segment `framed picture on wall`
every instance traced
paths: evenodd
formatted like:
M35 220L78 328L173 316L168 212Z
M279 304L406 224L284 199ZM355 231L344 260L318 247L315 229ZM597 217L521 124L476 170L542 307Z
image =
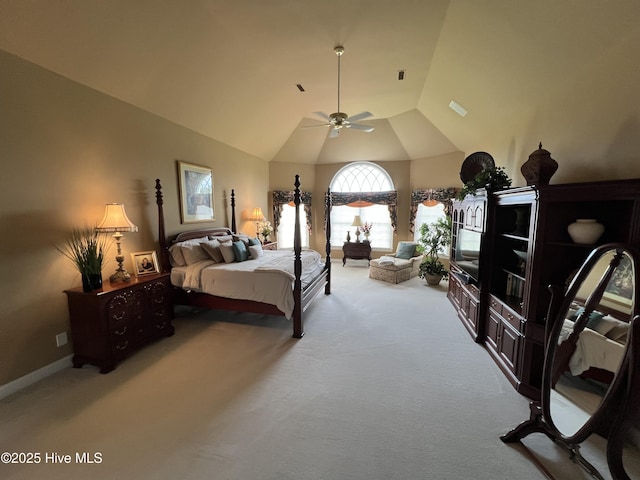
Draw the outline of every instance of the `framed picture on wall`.
M192 164L181 161L178 161L178 171L180 202L181 223L185 224L189 223L210 222L215 220L214 199L214 186L212 170L210 168Z
M615 309L630 313L633 302L633 295L634 291L633 282L633 265L631 259L626 255L622 257L619 265L614 274L608 283L602 298L603 302L610 302Z
M133 263L134 269L136 276L141 276L150 274L159 273L159 268L157 256L155 251L146 251L142 252L136 252L131 254Z

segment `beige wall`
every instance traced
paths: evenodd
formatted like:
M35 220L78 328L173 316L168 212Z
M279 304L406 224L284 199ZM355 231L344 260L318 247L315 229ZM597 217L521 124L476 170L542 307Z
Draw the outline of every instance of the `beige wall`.
M157 217L155 201L155 178L160 178L164 186L164 205L167 235L192 226L181 225L179 216L176 159L213 168L214 177L216 221L205 226L229 225L227 198L232 187L236 190L239 214L257 206L267 208L268 166L265 162L83 86L0 51L0 139L2 162L0 197L0 227L3 232L0 251L0 386L72 353L71 345L56 348L55 335L69 329L65 289L81 285L79 276L70 264L52 245L62 243L66 232L75 227L101 221L105 203L124 202L129 217L139 228L139 232L126 234L123 245L126 256L125 266L131 271L130 252L157 249ZM251 233L256 228L252 222L238 218L238 229ZM112 249L105 272L106 277L116 269Z

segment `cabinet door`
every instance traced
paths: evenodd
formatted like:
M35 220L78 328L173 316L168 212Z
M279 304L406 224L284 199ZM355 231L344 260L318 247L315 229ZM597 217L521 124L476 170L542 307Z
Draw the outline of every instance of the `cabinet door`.
M517 373L518 360L519 356L519 350L521 337L519 333L513 330L507 325L507 324L503 323L499 326L498 351L501 358L514 374Z
M484 202L475 202L473 212L473 226L476 230L480 231L484 231Z
M486 324L485 342L487 347L498 353L499 333L499 328L501 324L501 320L499 316L490 308L488 318Z

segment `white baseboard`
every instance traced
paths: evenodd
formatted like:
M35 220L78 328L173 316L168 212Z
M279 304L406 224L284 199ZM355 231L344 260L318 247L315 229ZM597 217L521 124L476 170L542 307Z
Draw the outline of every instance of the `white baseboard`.
M72 355L69 355L54 362L6 384L0 386L0 399L4 398L44 378L70 366Z

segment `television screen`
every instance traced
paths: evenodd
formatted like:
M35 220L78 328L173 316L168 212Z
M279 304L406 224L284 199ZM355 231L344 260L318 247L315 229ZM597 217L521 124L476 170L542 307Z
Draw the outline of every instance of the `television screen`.
M455 263L460 269L464 271L469 278L464 279L467 281L473 280L477 283L479 279L479 264L482 234L479 232L463 229L458 230L456 247L453 253Z

